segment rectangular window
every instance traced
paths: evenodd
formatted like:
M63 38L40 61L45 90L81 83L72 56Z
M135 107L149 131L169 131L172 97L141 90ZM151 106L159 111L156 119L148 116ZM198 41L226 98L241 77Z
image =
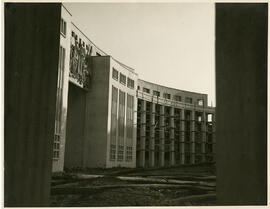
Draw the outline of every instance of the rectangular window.
M147 88L143 88L143 92L150 94L148 93L150 93L150 89Z
M213 114L207 114L207 122L212 122L213 120Z
M204 104L204 103L203 99L198 99L198 106L203 106Z
M124 147L124 141L125 123L125 92L123 92L119 90L119 98L118 121L118 147L117 160L119 161L123 161ZM121 77L121 74L120 75Z
M134 89L134 80L133 80L129 78L127 80L127 86L132 89Z
M66 22L64 20L64 33L66 36Z
M172 98L171 97L171 95L167 93L164 93L163 96L163 98L168 99Z
M131 146L127 146L126 149L126 162L131 162L132 160L133 148Z
M123 83L121 84L126 85L126 76L121 73L120 74L120 83Z
M111 132L110 149L110 160L113 161L115 160L116 156L116 148L117 130L117 109L118 93L118 89L113 86L112 87L112 97L111 114Z
M61 18L60 27L60 32L65 38L66 34L66 23L63 18Z
M110 161L115 161L116 157L116 145L111 144L110 147Z
M118 148L117 157L117 161L121 161L121 163L124 159L124 146L123 145L119 145Z
M55 134L54 138L53 153L53 159L59 159L60 151L60 135L56 134Z
M159 91L155 91L154 89L153 94L153 95L159 97L160 96L160 92Z
M113 68L112 75L113 78L118 81L118 71L117 70Z
M188 97L186 97L185 100L186 103L192 104L192 98Z
M181 101L181 96L177 95L174 96L175 101Z

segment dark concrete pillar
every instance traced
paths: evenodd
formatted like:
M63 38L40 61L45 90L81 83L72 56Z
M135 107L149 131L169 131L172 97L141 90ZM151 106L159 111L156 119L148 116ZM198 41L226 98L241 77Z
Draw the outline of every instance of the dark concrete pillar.
M267 57L268 3L229 4L216 4L216 99L217 103L216 112L216 131L217 153L217 197L219 205L263 205L267 204Z
M4 207L34 207L49 206L49 201L52 165L52 152L54 135L55 119L56 96L57 88L60 29L61 4L50 4L44 3L40 4L28 3L5 3L4 11L5 17L5 86L4 98L5 100L4 139L4 148L5 152L4 157L4 188Z

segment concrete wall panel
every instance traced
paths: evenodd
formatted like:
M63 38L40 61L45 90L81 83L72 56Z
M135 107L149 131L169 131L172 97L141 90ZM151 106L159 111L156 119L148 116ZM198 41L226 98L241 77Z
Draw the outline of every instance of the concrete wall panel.
M91 80L89 93L87 91L86 98L85 130L84 163L85 167L106 167L107 147L107 134L108 109L109 87L109 81L110 57L104 57L98 56L92 58L92 62L93 76Z

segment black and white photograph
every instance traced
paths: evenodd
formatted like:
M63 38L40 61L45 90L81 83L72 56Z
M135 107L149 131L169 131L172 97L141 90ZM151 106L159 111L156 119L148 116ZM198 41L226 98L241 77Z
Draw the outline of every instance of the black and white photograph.
M241 206L267 206L269 202L268 179L268 140L267 136L268 102L268 1L255 2L225 2L205 1L201 2L173 1L103 1L67 1L43 1L27 2L3 1L2 8L2 137L3 207L126 207Z

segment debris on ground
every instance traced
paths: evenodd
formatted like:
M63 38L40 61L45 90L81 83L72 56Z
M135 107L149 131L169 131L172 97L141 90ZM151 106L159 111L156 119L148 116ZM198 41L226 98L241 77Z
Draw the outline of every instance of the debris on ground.
M56 207L84 207L107 206L168 206L203 205L216 205L216 183L215 166L211 164L197 166L182 166L169 168L149 169L133 169L123 168L101 169L73 169L68 170L64 173L54 175L52 179L51 196L51 206Z

